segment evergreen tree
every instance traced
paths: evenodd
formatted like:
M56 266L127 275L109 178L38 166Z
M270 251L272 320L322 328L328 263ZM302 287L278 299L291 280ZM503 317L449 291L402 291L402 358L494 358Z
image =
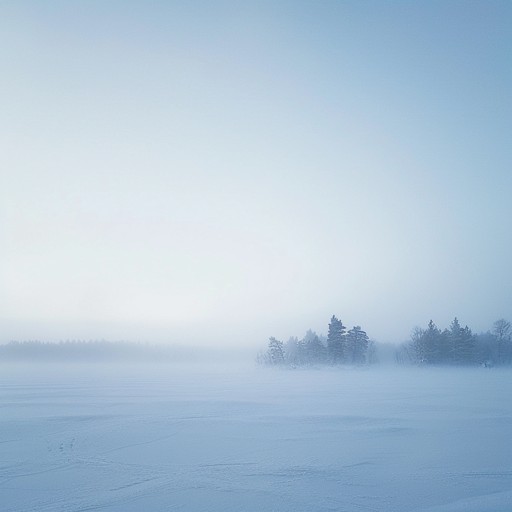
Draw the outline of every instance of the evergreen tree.
M327 347L329 360L333 364L339 364L345 361L346 352L345 347L345 333L346 329L342 322L333 315L329 324L328 328Z
M504 319L499 320L494 324L492 333L489 331L475 335L468 326L462 327L456 317L447 329L440 331L431 320L426 330L416 327L411 336L411 341L401 346L396 352L396 360L401 363L442 364L454 364L458 365L479 364L490 366L498 364L506 364L512 362L512 325Z
M456 316L450 325L448 333L450 348L452 362L456 364L468 364L473 362L475 341L471 331L468 326L462 328L461 326Z
M436 364L445 363L449 355L449 349L446 337L431 319L426 329L423 334L425 347L425 361L429 364Z
M268 360L271 365L282 365L285 359L284 356L284 351L283 342L280 341L273 337L269 337L269 342L267 354L268 354Z
M310 330L308 330L302 342L305 350L306 355L306 359L309 364L313 364L324 363L326 359L326 347L322 343L316 333Z
M365 331L362 330L360 326L354 326L346 335L348 351L350 355L351 362L355 364L361 364L365 363L366 359L367 350L368 350L369 339Z
M440 362L443 364L449 364L451 361L452 355L451 351L450 332L446 327L440 334L439 352L440 358Z
M421 364L442 364L447 362L451 356L448 342L448 338L446 330L442 333L432 320L430 320L426 329L417 328L413 331L411 343L415 361Z
M440 332L432 320L430 320L428 324L427 328L423 333L423 341L424 347L425 361L427 364L431 364L437 362L439 358L438 349L438 340Z
M460 348L461 329L460 324L456 316L451 323L449 328L447 332L449 342L450 350L450 358L451 362L458 363L460 362L460 356L458 352Z
M470 328L466 325L462 330L461 337L461 359L464 364L473 364L475 357L475 338Z
M419 327L415 327L411 335L411 342L410 344L412 349L410 352L412 361L418 364L422 364L426 362L427 358L426 353L427 353L425 341L424 330Z
M302 352L302 346L300 342L297 337L290 337L286 343L284 347L284 351L285 359L286 363L290 365L295 366L302 364L303 355Z

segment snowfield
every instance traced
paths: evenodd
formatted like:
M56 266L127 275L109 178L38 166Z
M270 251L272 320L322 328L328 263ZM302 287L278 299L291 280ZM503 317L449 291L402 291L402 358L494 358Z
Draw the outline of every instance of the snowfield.
M299 370L277 370L249 367L151 366L5 366L0 366L0 508L3 512L158 511L335 511L510 512L512 508L512 371L492 369L414 369L394 368Z

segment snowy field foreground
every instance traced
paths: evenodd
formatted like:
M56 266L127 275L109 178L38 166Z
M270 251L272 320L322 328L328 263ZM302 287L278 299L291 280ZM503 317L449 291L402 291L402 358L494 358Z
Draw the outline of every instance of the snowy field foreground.
M296 511L348 511L511 512L512 506L512 371L480 369L456 370L440 369L290 370L276 371L258 368L150 367L99 367L91 366L0 367L0 508L3 512L86 511Z

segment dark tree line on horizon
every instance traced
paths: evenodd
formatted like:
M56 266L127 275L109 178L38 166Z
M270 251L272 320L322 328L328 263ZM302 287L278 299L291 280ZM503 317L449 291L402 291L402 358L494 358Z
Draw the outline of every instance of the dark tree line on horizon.
M481 365L486 367L512 365L512 324L503 318L494 322L492 330L475 335L467 325L462 326L456 317L446 329L439 329L431 319L426 328L414 328L410 340L397 347L395 353L395 361L399 364L408 364L422 366L446 365L461 366ZM381 346L370 340L365 332L358 325L348 330L337 317L333 316L329 324L327 337L308 330L302 339L292 337L285 343L273 337L269 339L267 351L258 355L258 362L265 365L298 367L322 365L359 365L377 362L377 348Z
M373 362L374 356L373 342L370 341L366 332L362 330L360 326L355 326L348 331L340 319L333 315L328 326L328 336L317 335L313 330L308 330L302 340L292 336L285 344L274 337L269 338L268 348L266 352L258 356L258 363L276 366L288 365L293 367L330 364L331 365L350 364L361 365L369 362Z
M468 326L462 326L456 317L447 328L441 329L431 320L425 328L414 328L410 340L399 346L375 343L359 325L348 330L336 316L332 316L328 326L327 336L317 334L309 329L303 338L291 337L284 343L271 336L266 351L258 356L258 363L279 366L302 367L322 365L362 365L375 362L379 359L392 361L393 357L397 363L424 366L447 365L460 366L481 365L486 367L512 365L512 324L504 319L497 320L489 331L475 335ZM73 340L55 343L32 340L0 344L0 360L19 360L50 361L55 360L98 361L113 360L154 361L171 361L190 360L217 361L226 357L227 351L216 353L219 347L210 349L180 345L165 345L131 342L87 341Z
M500 319L494 322L492 331L475 335L467 325L462 327L456 316L448 328L441 330L431 319L425 329L419 328L414 329L410 341L404 344L397 350L396 357L398 363L405 364L409 363L423 365L474 365L495 366L510 365L512 361L512 326L506 319Z
M0 361L35 361L39 362L56 361L98 362L103 361L132 361L136 362L147 361L179 361L194 358L207 358L212 356L212 350L196 349L180 345L153 344L144 342L93 340L72 340L53 342L34 340L26 341L11 341L5 344L0 344Z

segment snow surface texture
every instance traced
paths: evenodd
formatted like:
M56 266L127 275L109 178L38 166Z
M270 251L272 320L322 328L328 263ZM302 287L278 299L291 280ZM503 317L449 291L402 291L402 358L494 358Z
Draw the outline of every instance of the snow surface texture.
M259 511L349 511L510 512L512 508L512 372L480 369L463 370L383 369L274 370L257 368L141 367L91 367L0 367L0 509L5 512L54 511Z

